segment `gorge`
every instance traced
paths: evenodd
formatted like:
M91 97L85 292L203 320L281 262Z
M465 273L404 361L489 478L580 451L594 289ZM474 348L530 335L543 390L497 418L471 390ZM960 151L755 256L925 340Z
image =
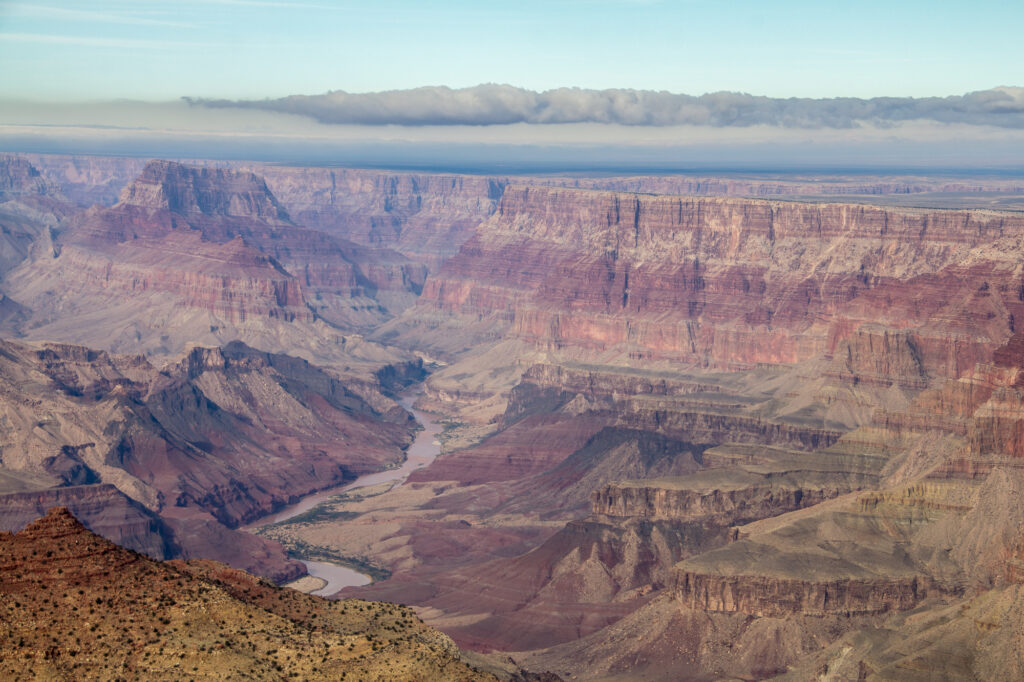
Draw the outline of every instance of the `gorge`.
M0 410L0 531L61 527L60 538L90 531L153 559L236 585L238 568L283 584L311 572L310 562L345 563L375 578L364 584L327 582L329 597L406 604L439 636L439 652L503 679L932 679L1011 679L1024 674L1019 647L1024 505L1024 213L979 204L1024 193L1022 183L1008 178L645 176L475 176L193 160L180 161L23 155L0 158ZM65 507L85 525L81 531L61 515L28 525L54 507ZM211 558L234 567L195 569Z

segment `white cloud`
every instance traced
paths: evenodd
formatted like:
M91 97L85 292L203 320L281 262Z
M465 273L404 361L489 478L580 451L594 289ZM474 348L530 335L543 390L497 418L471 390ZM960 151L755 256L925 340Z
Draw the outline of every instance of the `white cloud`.
M632 126L677 126L746 127L759 125L803 129L850 129L865 123L883 127L906 121L924 120L947 124L961 123L1009 128L1024 128L1024 88L1002 87L955 96L918 98L902 97L809 99L805 98L772 98L732 92L718 92L695 96L667 92L618 89L600 90L565 88L537 92L506 85L486 84L468 88L429 87L358 94L336 91L310 96L296 95L278 99L233 101L184 98L188 103L213 108L247 108L301 115L329 124L390 125L410 126L599 123Z

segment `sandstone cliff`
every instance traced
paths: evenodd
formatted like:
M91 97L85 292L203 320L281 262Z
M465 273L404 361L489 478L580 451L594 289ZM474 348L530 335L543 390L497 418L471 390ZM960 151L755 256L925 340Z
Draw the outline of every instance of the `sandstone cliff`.
M153 161L121 193L121 201L111 208L94 207L65 221L55 242L43 245L3 283L9 295L32 312L22 331L35 338L55 338L124 351L137 350L160 354L179 352L188 342L222 343L238 338L272 349L302 348L308 356L337 361L347 353L329 349L346 344L339 332L365 329L410 304L422 286L426 269L393 251L362 246L293 224L263 180L254 174Z
M874 207L652 196L513 186L506 189L497 212L425 288L421 302L407 320L414 327L416 312L434 310L458 316L488 315L511 334L552 350L573 348L585 352L616 350L635 359L663 357L718 367L752 367L757 363L795 362L833 353L839 343L866 322L914 332L917 372L955 377L1003 342L1022 311L1012 244L1024 228L1024 223L1013 214L885 209Z

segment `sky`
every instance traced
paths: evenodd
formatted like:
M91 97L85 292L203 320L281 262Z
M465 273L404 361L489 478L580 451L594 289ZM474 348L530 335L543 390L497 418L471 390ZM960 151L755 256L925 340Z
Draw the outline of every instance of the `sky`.
M275 0L0 0L0 67L6 96L40 99L175 99L182 96L247 99L340 91L366 92L440 85L458 88L493 82L535 90L565 87L661 90L694 95L725 90L777 97L943 96L1020 83L1024 52L1018 29L1024 24L1024 3L1008 1L944 2L858 0L854 3L782 0L521 0L511 3L470 0L279 1Z
M232 148L237 156L256 148L329 145L515 145L597 147L667 149L665 160L697 158L675 151L700 148L707 158L744 156L805 155L810 144L820 159L849 164L866 154L913 154L916 162L1011 164L1024 155L1024 82L1024 3L981 0L975 2L746 0L521 0L517 2L376 0L372 2L317 0L0 0L0 150L133 148L140 154L173 149L175 144Z

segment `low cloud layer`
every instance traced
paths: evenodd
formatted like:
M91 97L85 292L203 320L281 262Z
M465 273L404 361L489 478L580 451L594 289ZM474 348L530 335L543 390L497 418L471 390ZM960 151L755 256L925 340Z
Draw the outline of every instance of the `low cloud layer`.
M916 120L1024 129L1024 87L1003 87L956 96L923 98L902 97L809 99L805 98L784 99L725 92L693 96L662 91L559 89L537 92L504 85L490 84L461 89L434 87L356 94L337 91L312 96L296 95L278 99L236 101L183 98L192 105L216 108L246 108L300 115L328 124L390 125L413 126L599 123L635 126L665 126L688 125L720 127L744 127L758 125L812 129L830 128L845 129L865 124L884 126Z

